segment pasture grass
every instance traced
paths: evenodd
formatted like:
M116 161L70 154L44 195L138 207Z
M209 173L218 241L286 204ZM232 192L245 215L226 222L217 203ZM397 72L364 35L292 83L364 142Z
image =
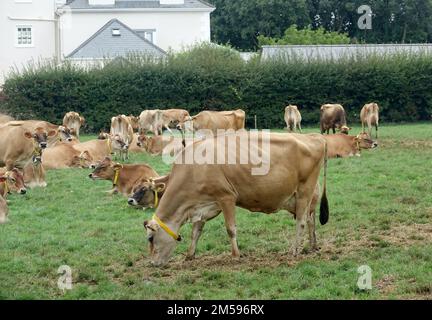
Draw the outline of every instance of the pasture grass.
M26 196L10 195L10 223L0 226L0 299L348 299L432 299L432 124L386 126L381 129L380 149L364 152L361 158L331 160L329 164L328 191L330 202L330 223L316 228L321 251L309 254L306 247L304 254L295 259L290 253L295 235L295 222L291 216L283 212L270 216L238 210L237 219L239 244L242 255L240 261L230 258L230 246L221 216L207 224L198 246L197 259L191 262L183 261L190 241L191 226L186 224L181 231L185 240L177 247L174 257L168 267L161 269L151 267L142 222L151 217L152 212L134 209L127 206L126 199L119 195L110 196L106 192L112 185L108 182L100 181L94 182L87 178L90 170L73 170L51 171L47 173L48 188L44 189L33 189ZM73 290L63 292L57 288L57 269L62 265L71 266L73 274ZM358 267L362 265L371 266L373 273L373 288L369 291L362 291L357 287ZM161 174L169 173L170 168L157 157L141 154L132 156L131 162L147 162ZM305 132L316 132L317 128L307 128Z

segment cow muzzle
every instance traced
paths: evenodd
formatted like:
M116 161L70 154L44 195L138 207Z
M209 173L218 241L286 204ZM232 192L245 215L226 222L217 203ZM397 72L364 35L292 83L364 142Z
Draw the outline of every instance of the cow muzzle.
M128 204L131 206L138 206L138 202L133 198L129 198L128 200Z
M39 145L41 149L45 149L47 146L47 142L40 142Z
M23 188L19 190L19 193L22 195L26 194L27 191L26 188Z

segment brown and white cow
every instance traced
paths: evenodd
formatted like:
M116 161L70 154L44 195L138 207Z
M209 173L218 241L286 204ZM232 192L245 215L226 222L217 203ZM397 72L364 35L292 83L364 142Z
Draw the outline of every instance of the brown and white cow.
M290 105L285 108L285 121L287 126L287 130L291 132L297 131L297 127L301 133L302 131L301 125L302 119L302 117L300 112L299 111L297 106L293 105Z
M198 222L206 222L223 212L227 230L231 243L233 257L239 257L240 253L237 245L235 212L237 206L255 212L274 213L283 210L294 211L297 222L297 233L293 254L298 254L302 246L303 234L307 224L310 236L315 232L313 217L309 216L311 202L313 200L322 166L324 165L326 177L326 140L320 135L278 134L272 133L268 137L270 145L268 149L261 146L266 142L262 133L255 148L262 154L267 154L270 170L267 175L253 175L252 164L240 164L239 155L247 145L242 144L234 150L228 150L227 144L219 138L207 139L187 147L180 156L185 157L190 150L188 148L208 149L225 150L225 154L236 155L237 164L197 165L175 164L170 175L170 181L152 220L144 222L150 246L153 265L162 266L167 264L176 244L180 239L179 230L187 221ZM326 195L326 178L325 180L321 202L320 223L327 224L329 216L328 203ZM240 132L237 140L249 138L252 133Z
M367 124L368 128L368 132L371 137L372 133L372 127L375 127L376 131L376 139L378 139L379 121L379 107L377 103L369 103L371 104L367 104L362 108L360 116L361 119L363 132L365 133L365 127Z
M120 193L126 196L130 195L134 186L138 180L147 179L160 176L148 165L144 164L124 165L114 162L109 158L105 158L103 161L99 162L93 172L88 177L94 180L108 180L113 182L113 188L112 193Z
M140 114L139 119L139 133L142 134L146 134L149 132L153 133L156 136L160 134L160 130L159 126L162 126L161 122L162 116L162 111L160 110L145 110Z
M111 119L111 123L110 136L119 136L124 143L124 147L119 150L120 157L123 161L129 158L128 153L128 149L130 144L132 143L134 134L132 126L128 118L124 115L120 115Z
M0 224L4 224L8 221L8 217L9 209L6 201L1 195L0 197ZM6 178L2 176L0 176L0 182L4 181Z
M210 130L216 136L219 130L227 130L232 129L236 131L240 130L245 128L245 121L246 115L243 110L240 109L235 111L224 111L220 112L212 111L204 111L193 117L189 120L193 123L192 124L193 131L206 130ZM180 124L180 128L184 130L184 123Z
M344 134L337 134L333 135L327 135L323 137L327 140L328 152L328 158L344 158L356 156L361 156L361 149L373 149L378 147L377 142L371 140L368 134L360 134L357 136L351 136Z
M336 133L336 129L340 131L341 133L348 134L351 129L347 126L346 115L345 110L342 105L338 104L326 104L321 107L320 113L321 115L320 119L320 123L321 133L324 134L325 132L330 133L330 129L332 129L334 134Z
M78 113L76 112L67 112L63 119L63 126L64 126L72 130L74 136L78 139L79 139L80 133L80 129L85 123L85 118Z
M8 170L12 170L15 167L22 169L31 161L35 155L41 155L42 150L46 148L48 144L47 140L48 138L56 135L56 130L47 131L42 128L37 128L30 131L20 126L7 126L9 125L0 127L0 166L6 166Z
M113 154L114 151L123 149L125 144L121 138L117 135L118 136L108 136L108 139L104 140L96 139L98 140L92 140L85 142L73 145L74 148L82 153L83 152L88 151L91 156L95 162L100 161Z
M20 194L26 194L27 190L24 182L24 178L22 173L19 169L15 168L9 171L5 168L0 168L0 176L4 177L0 183L0 196L6 199L7 195L13 192Z
M81 152L75 149L73 145L65 143L61 143L51 148L47 148L42 154L42 164L45 170L51 170L56 169L79 168L89 168L93 162L93 158L87 150Z

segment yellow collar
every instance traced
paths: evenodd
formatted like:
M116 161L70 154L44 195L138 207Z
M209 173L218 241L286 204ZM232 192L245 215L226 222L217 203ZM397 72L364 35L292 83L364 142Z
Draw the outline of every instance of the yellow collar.
M156 190L154 190L154 195L155 199L154 208L156 209L158 207L159 201L158 191Z
M177 241L181 241L182 240L181 236L172 231L170 228L157 217L156 214L154 214L152 219L157 222L162 229L170 235L173 239Z
M111 139L109 136L107 140L107 145L109 150L109 154L112 154L112 148Z
M115 172L113 183L113 186L116 187L118 183L120 171L122 169L118 168L120 169L116 169L114 170Z

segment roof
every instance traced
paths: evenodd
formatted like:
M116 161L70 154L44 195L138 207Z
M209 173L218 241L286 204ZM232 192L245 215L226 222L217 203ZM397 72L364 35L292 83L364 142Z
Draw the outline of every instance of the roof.
M107 58L124 57L132 53L146 54L155 57L164 57L166 52L143 37L117 19L112 19L92 36L67 56L67 58L76 59L90 59ZM120 29L120 36L113 36L112 29Z
M166 9L199 10L205 10L212 11L216 8L214 6L202 0L184 0L184 4L177 4L161 5L159 0L116 0L114 5L89 5L89 0L68 0L66 4L68 6L73 10L101 10L105 9L114 10L137 9Z

